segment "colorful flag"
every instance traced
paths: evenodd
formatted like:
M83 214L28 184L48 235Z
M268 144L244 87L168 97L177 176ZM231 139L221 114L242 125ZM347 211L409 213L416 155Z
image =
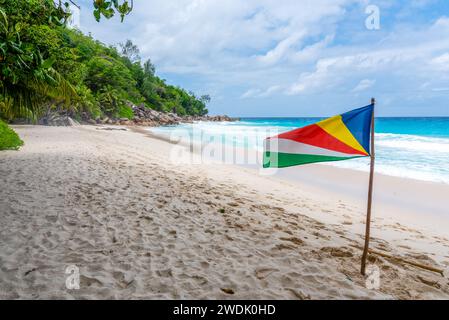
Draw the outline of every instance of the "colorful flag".
M370 131L374 105L370 105L341 114L318 122L314 124L303 127L268 138L264 142L264 151L263 168L279 168L318 162L347 160L352 158L365 157L370 155Z

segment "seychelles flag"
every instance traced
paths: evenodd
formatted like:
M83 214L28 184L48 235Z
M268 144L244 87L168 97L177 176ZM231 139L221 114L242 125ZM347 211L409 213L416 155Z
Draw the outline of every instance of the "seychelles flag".
M373 116L374 104L370 105L341 114L318 122L314 124L303 127L268 138L264 142L264 147L263 168L279 168L305 164L310 163L345 160L353 158L370 156L370 146L371 124Z

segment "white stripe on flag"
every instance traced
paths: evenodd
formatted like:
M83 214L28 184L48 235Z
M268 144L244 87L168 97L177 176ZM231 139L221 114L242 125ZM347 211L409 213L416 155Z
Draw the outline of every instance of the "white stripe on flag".
M356 154L344 153L318 147L303 143L287 139L277 138L273 138L269 139L264 139L264 151L276 152L278 153L301 154L318 155L329 156L342 157L361 156L360 154Z

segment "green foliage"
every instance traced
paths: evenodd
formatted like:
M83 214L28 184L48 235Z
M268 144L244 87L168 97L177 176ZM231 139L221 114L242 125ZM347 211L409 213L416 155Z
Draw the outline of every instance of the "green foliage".
M119 91L110 86L108 86L104 88L103 87L102 91L97 94L97 98L102 109L104 113L108 115L113 117L117 117L119 113L121 108L125 106L125 101L121 97L121 95Z
M36 30L32 24L42 18L31 19L30 14L35 12L31 11L26 15L26 9L35 8L38 13L42 12L47 18L44 22L49 26L57 27L63 18L50 1L42 0L31 0L27 1L13 2L8 1L0 10L0 93L7 100L11 113L17 117L24 115L31 115L35 118L40 112L43 105L52 100L69 105L71 98L75 96L75 91L69 82L64 79L53 67L55 58L40 49L46 45L43 41L48 38L44 36L40 44L33 35Z
M155 73L155 67L152 63L150 59L148 59L144 64L143 70L145 75L150 78L154 77Z
M134 113L131 107L127 106L122 106L119 108L119 112L118 114L120 118L125 118L132 119L134 117Z
M96 119L102 116L103 112L100 106L98 99L96 99L91 90L85 85L78 86L76 89L78 96L77 102L75 100L75 105L77 112L74 116L78 119L80 118L80 114L84 113L88 114L91 118Z
M134 63L140 61L140 54L139 50L137 46L133 44L131 40L127 40L124 44L119 44L121 51L122 55L129 59L130 62Z
M111 57L93 57L88 64L88 74L85 83L92 91L96 92L100 91L101 92L111 88L120 93L119 96L125 96L128 94L131 99L135 100L139 97L139 93L136 88L136 82L134 79L130 69L126 67L123 63Z
M0 150L15 150L19 149L19 147L23 145L23 141L22 141L14 130L7 126L7 124L0 120Z
M14 111L12 107L12 100L9 98L3 98L1 95L0 98L0 118L10 121L14 119L15 115Z
M120 51L113 47L109 47L76 30L66 28L64 23L67 19L66 11L51 0L30 0L12 1L0 0L0 117L9 121L18 118L36 119L50 108L67 109L75 118L86 117L96 118L104 116L133 118L132 111L127 105L131 102L137 104L144 103L147 107L162 111L175 112L181 115L203 115L207 113L206 105L210 99L199 98L183 89L169 85L155 75L155 66L149 59L142 64L138 47L128 40L122 45ZM122 10L127 2L111 1L94 1L101 15L110 16L112 10Z
M110 1L102 0L93 0L94 10L93 14L98 23L103 15L107 20L114 16L116 10L120 15L122 23L125 16L131 12L133 8L133 0L129 1L125 0L125 1L114 0Z

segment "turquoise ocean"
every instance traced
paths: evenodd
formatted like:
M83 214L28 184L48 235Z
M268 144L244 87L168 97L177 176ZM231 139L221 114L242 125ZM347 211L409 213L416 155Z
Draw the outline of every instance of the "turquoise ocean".
M375 118L376 171L387 175L411 178L421 180L439 182L449 184L449 117L429 117L383 118ZM156 134L169 135L176 130L180 129L189 132L201 132L206 135L223 137L223 140L235 146L263 150L263 139L271 133L284 132L316 122L323 118L241 118L240 121L230 122L199 122L192 124L182 124L177 126L161 127L150 129ZM365 171L369 170L369 159L364 158L323 164ZM194 137L199 135L193 133Z

